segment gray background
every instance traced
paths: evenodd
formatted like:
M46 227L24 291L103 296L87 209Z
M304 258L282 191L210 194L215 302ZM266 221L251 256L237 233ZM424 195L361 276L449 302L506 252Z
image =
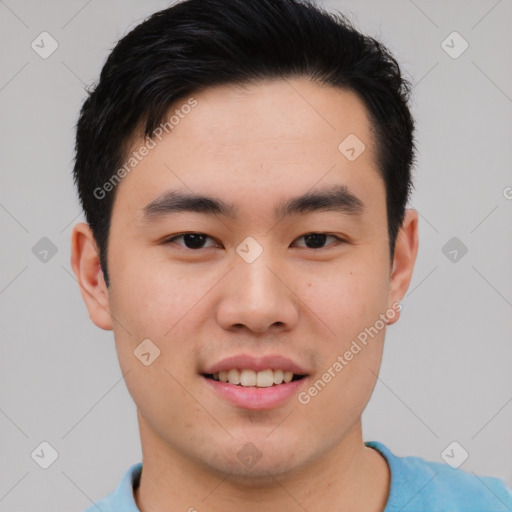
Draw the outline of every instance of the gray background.
M421 215L419 256L400 322L389 328L380 378L363 419L365 439L384 441L397 455L415 455L441 462L441 453L454 439L470 453L461 469L501 477L512 487L512 342L512 241L511 232L512 208L512 131L511 0L451 1L398 0L394 1L331 1L318 3L347 13L360 29L379 38L391 48L414 85L412 109L417 121L418 161L415 172L416 190L410 203ZM70 266L70 235L73 224L83 220L71 177L75 125L86 86L96 81L107 54L119 38L148 15L169 5L163 1L58 1L0 0L0 46L2 50L0 73L1 142L0 223L3 235L0 270L0 311L2 354L0 361L0 511L80 511L113 490L127 467L142 459L135 410L120 373L111 332L101 331L90 322ZM57 460L45 471L30 456L43 440L49 442L59 453ZM45 30L60 44L51 56L43 60L31 47L31 42ZM455 30L469 43L469 48L455 60L440 45ZM43 263L31 250L42 237L49 237L58 252ZM455 236L469 249L453 263L441 250ZM461 49L460 40L450 45Z

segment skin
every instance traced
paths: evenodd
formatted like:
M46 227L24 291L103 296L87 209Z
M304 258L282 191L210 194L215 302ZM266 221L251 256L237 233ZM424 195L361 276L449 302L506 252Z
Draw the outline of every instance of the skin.
M222 511L293 511L348 510L383 511L389 493L390 471L382 455L362 443L361 416L373 392L381 362L385 327L305 406L295 396L276 409L252 411L231 405L208 388L199 373L205 365L242 352L254 355L283 354L307 368L310 376L299 391L307 390L350 347L351 342L407 293L418 248L418 212L408 209L397 240L393 263L389 258L384 182L378 173L366 109L355 94L299 79L268 82L242 87L213 87L193 96L199 104L118 184L111 222L108 259L110 287L106 288L94 239L87 223L75 225L72 236L72 265L92 322L103 329L113 330L121 369L137 410L143 454L143 473L134 497L142 512L197 510ZM142 208L169 188L206 194L234 203L239 210L236 220L192 212L171 215L149 224L142 221ZM323 210L276 220L272 213L279 202L319 186L344 185L366 205L361 216ZM352 132L367 145L365 151L352 163L338 149L339 143ZM157 345L162 353L150 366L144 366L132 352L147 337ZM258 259L249 265L234 250L249 235L264 248ZM203 249L189 249L182 238L166 244L163 239L185 232L203 233L209 236ZM237 457L238 451L251 441L263 456L255 465L245 466ZM347 241L343 244L328 236L322 249L308 247L303 236L310 233L329 233ZM399 312L387 324L399 320Z

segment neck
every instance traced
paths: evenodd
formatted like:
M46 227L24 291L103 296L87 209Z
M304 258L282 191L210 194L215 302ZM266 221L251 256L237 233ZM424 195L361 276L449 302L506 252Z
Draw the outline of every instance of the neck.
M258 512L264 509L269 512L316 510L363 510L369 512L383 512L388 498L390 482L390 472L386 461L377 451L363 445L360 420L338 446L292 472L284 474L274 474L269 470L266 477L251 478L246 475L223 474L197 460L193 460L166 444L150 428L139 413L143 458L143 470L138 488L134 492L134 498L141 512L209 511L214 512L237 512L243 507L244 512Z

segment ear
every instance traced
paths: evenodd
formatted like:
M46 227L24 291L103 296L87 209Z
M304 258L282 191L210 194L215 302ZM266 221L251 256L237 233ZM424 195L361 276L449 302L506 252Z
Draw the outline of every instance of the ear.
M105 330L112 330L112 320L110 312L108 288L107 288L100 265L99 252L97 245L92 232L88 224L84 223L80 223L74 226L71 237L71 265L79 285L82 297L88 310L90 319L99 327Z
M393 304L400 301L405 295L411 280L418 250L418 213L413 209L407 209L404 216L404 220L397 236L391 273L388 308L391 308ZM394 323L399 319L400 313L397 314L388 320L388 326Z

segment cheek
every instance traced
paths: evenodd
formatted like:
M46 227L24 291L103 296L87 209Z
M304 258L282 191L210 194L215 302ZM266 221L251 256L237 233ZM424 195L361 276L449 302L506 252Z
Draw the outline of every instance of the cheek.
M196 303L204 292L204 287L199 284L197 279L188 279L182 270L177 266L171 265L167 262L154 260L144 261L144 254L132 254L122 258L120 266L116 266L116 272L112 274L112 288L110 300L112 314L122 322L130 325L129 331L134 331L138 337L161 339L167 338L169 333Z
M112 285L109 294L110 309L114 322L114 335L118 357L123 373L130 372L126 379L128 386L131 381L136 384L130 391L138 403L136 395L144 389L156 389L165 390L172 382L172 378L164 369L168 368L179 380L184 367L175 363L177 359L183 360L186 345L173 343L180 326L179 321L188 305L179 288L179 279L166 279L162 272L150 264L145 264L133 254L128 257L121 258L112 277ZM152 399L149 393L145 399L149 405ZM168 391L162 391L164 397Z
M331 269L328 276L310 277L304 287L304 292L307 296L307 305L321 320L326 329L319 348L322 352L322 366L317 376L321 381L312 393L318 393L317 407L330 409L334 415L345 415L349 411L355 412L362 411L370 397L375 384L382 357L382 352L385 333L385 325L378 315L385 314L387 306L387 291L386 268L375 261L370 264L361 259L349 267L347 262L336 271ZM332 408L333 403L339 404L338 408ZM331 374L323 375L330 370Z
M378 271L372 272L367 269L362 270L354 265L351 270L347 270L345 266L336 270L331 267L327 275L311 277L304 286L302 293L305 298L304 302L317 316L326 327L326 331L336 347L340 349L358 335L361 330L372 325L387 305L387 282Z
M188 294L183 291L196 288L187 286L186 279L174 276L167 270L167 278L163 270L149 264L143 265L135 259L118 268L126 271L112 277L113 288L110 302L112 313L118 321L114 330L117 354L128 390L139 410L152 425L161 425L162 432L179 430L185 417L190 421L203 420L204 414L183 387L183 383L190 383L190 370L193 365L195 347L186 331L188 318L187 314L198 300L194 294Z

